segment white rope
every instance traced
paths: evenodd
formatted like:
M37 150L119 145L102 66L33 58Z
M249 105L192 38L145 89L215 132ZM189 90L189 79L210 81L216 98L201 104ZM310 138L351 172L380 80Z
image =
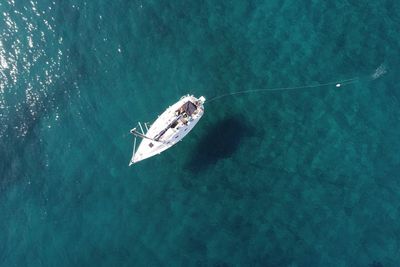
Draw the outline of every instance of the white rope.
M309 85L290 87L267 88L260 89L256 89L241 91L230 93L225 94L218 96L214 97L206 102L209 103L213 101L224 97L242 94L261 92L284 91L282 90L293 90L311 88L315 88L328 86L335 85L336 87L337 88L342 86L351 84L355 83L360 79L357 77L354 78L326 83L313 85Z
M143 135L145 134L143 130L142 126L140 122L138 122L140 128Z
M133 164L134 157L136 152L135 149L136 151L136 137L134 137L134 143L133 147L132 156L130 161L129 166Z

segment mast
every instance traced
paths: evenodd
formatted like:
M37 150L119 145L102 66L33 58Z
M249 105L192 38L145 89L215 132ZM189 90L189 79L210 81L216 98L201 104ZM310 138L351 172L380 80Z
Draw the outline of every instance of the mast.
M158 141L152 138L148 137L145 135L137 131L136 128L134 128L129 131L134 135L145 139L148 139L154 141Z
M136 128L134 128L130 130L130 133L136 136L141 138L150 140L161 143L166 144L170 143L168 142L160 141L158 136L158 138L151 138L137 131Z
M175 118L172 122L168 124L168 126L155 136L154 142L155 141L159 141L159 140L162 136L163 135L164 135L167 130L171 128L172 125L180 119L183 115L184 114L181 114Z

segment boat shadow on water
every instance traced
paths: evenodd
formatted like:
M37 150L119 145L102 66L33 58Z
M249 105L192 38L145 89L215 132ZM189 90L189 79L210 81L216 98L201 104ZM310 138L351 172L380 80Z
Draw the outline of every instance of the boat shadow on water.
M215 123L206 129L206 132L200 136L200 139L190 153L191 156L184 165L184 169L185 169L191 172L197 172L214 164L222 159L231 157L237 150L241 144L244 138L252 137L253 127L241 116L231 116Z

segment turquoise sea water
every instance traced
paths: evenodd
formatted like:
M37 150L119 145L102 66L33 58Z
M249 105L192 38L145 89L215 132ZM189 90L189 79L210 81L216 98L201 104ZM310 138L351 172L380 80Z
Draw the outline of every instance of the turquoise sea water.
M400 2L392 0L372 1L185 1L178 2L158 1L7 1L0 2L0 266L375 266L400 266L400 89L398 84L400 61ZM184 94L203 95L209 99L222 94L252 89L307 85L336 81L358 76L357 82L340 88L328 87L227 97L205 105L206 113L196 128L177 146L156 157L127 168L133 146L129 130L139 121L150 121Z

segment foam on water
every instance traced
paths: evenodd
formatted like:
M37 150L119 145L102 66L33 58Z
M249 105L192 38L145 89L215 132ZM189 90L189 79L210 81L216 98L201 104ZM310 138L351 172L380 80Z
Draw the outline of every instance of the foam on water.
M375 71L371 76L372 80L375 80L379 78L388 72L387 71L385 64L381 64Z

